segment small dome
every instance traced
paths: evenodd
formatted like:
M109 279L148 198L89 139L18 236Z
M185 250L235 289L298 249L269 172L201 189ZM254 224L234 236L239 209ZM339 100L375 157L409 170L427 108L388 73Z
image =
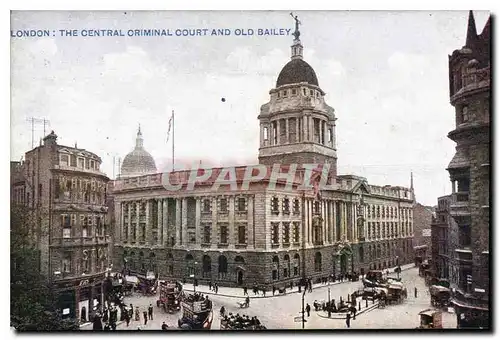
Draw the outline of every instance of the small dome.
M474 59L470 60L468 63L468 67L473 68L473 67L477 67L479 64L478 60Z
M292 60L285 65L281 71L278 77L276 87L284 85L305 82L309 84L319 86L317 77L314 70L308 63L301 59L297 58Z
M149 174L153 174L157 172L156 164L152 156L144 149L143 144L143 140L141 131L139 126L136 141L136 145L133 151L127 154L124 159L121 168L121 177L128 177L139 176Z

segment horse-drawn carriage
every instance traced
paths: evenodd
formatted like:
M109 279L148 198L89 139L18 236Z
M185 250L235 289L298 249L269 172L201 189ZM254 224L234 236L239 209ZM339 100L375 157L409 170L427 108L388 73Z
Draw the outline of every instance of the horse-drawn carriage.
M431 296L431 305L438 308L443 308L448 306L451 296L450 289L442 286L434 285L433 285L429 288L429 292Z
M157 302L157 307L163 306L164 310L169 313L180 310L182 297L183 293L183 289L182 284L178 282L168 281L160 281L159 284L160 292L160 296Z
M143 295L155 295L158 286L158 282L157 278L153 272L147 272L145 275L141 274L137 274L136 276L138 280L137 289L143 293Z
M180 329L187 330L210 330L212 325L213 317L212 303L210 301L199 299L197 295L190 294L190 295L184 297L181 302L183 313L182 317L178 321L178 325Z

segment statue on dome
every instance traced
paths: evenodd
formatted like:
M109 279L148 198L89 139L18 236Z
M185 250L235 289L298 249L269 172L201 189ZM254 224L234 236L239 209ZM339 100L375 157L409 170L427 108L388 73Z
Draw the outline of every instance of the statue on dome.
M295 32L293 34L296 40L298 40L300 35L299 26L301 23L298 18L298 16L294 16L293 13L290 13L290 14L295 21Z

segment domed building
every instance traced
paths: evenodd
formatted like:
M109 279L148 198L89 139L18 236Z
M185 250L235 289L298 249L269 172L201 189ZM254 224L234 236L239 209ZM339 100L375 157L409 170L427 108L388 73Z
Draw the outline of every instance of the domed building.
M295 38L291 47L291 60L284 66L279 74L275 88L270 90L270 101L261 106L259 118L261 135L260 136L259 163L269 165L277 163L288 164L329 163L331 175L336 175L337 161L335 133L335 110L327 104L324 99L325 93L320 87L315 71L303 58L303 47L299 38L300 33L297 29L294 34Z
M126 155L121 166L121 171L120 178L132 177L156 173L157 171L156 165L154 160L150 153L145 150L143 144L143 139L141 131L140 126L139 127L136 139L136 144L134 150Z

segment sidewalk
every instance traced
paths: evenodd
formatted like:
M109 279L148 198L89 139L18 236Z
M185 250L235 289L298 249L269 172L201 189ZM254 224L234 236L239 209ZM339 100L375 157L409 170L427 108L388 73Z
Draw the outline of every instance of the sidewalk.
M198 285L195 291L203 294L223 296L224 297L237 298L241 299L246 297L243 293L243 287L220 287L217 294L209 289L209 287L205 285ZM260 295L254 295L251 286L248 286L248 295L250 299L265 298L275 298L281 296L280 294L276 294L273 296L271 291L266 292L266 296ZM194 292L194 288L192 283L187 283L183 285L185 291L190 292ZM401 270L404 271L414 268L414 263L401 266ZM312 290L329 286L327 284L318 283L313 285ZM298 288L296 285L292 291L287 286L287 290L286 294L299 293ZM330 282L330 285L333 285L347 283L353 283L350 281L336 281L334 282ZM394 270L397 267L393 267L388 269L391 275L395 275ZM258 292L261 294L261 291Z

